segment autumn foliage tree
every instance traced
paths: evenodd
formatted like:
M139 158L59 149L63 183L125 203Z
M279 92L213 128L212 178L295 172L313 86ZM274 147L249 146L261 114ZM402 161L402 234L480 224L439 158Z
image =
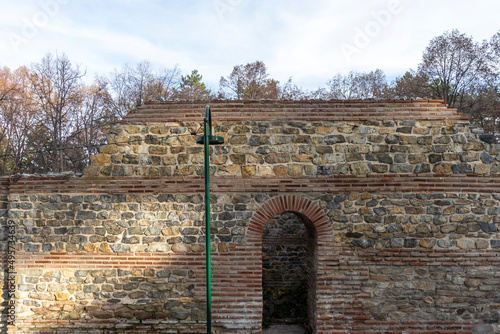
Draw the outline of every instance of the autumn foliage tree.
M266 65L261 61L257 61L244 65L236 65L228 77L221 77L219 82L220 90L219 95L221 98L232 99L277 99L279 94L279 82L273 79L269 78Z
M22 67L14 71L7 68L0 69L0 123L1 127L0 140L0 172L2 175L21 172L29 165L31 160L28 151L28 143L37 135L30 130L37 123L37 115L29 80L29 71L26 67Z
M0 86L2 99L0 103L0 121L1 125L0 146L1 151L0 170L1 174L28 173L41 173L69 171L81 172L89 162L90 155L97 152L98 145L104 141L104 137L111 123L116 119L110 111L111 99L103 84L85 85L82 79L85 73L79 66L73 65L65 55L55 56L49 54L38 63L33 64L30 68L22 67L14 71L3 68L0 72Z

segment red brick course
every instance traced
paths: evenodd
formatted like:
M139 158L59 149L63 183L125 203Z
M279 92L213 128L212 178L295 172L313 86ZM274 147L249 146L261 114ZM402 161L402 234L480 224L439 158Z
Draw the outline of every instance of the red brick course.
M495 193L500 189L500 178L495 175L485 175L465 174L455 175L433 174L371 174L367 175L346 175L286 177L257 177L215 176L211 178L211 191L216 193L231 192L283 192L287 193L302 192L449 192L472 192ZM71 193L93 193L97 194L116 193L156 193L160 192L175 193L204 193L204 179L200 176L178 177L106 177L108 178L74 176L69 178L53 177L33 177L21 178L14 183L5 182L0 187L6 193L14 194Z

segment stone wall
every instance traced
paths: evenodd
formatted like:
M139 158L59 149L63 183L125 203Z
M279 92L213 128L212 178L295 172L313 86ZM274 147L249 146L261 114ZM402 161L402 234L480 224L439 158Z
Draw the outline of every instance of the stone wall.
M500 151L500 144L490 144L480 141L466 122L453 120L321 121L217 121L214 130L225 139L225 145L212 147L212 174L219 176L235 176L242 177L347 175L388 174L476 174L481 175L500 174L500 162L497 158ZM101 153L93 158L93 165L87 169L86 176L184 176L203 175L203 147L195 144L196 138L190 132L199 128L199 124L192 122L158 124L129 124L116 127L108 138L110 144L101 148Z
M304 223L300 217L290 212L286 212L277 216L270 220L263 233L263 287L285 287L289 288L298 285L301 280L307 280L308 275L307 256L308 252L307 245L307 232Z
M310 236L299 251L307 250L309 323L314 333L423 332L487 333L499 331L498 270L500 263L500 154L500 146L440 101L316 101L294 102L270 101L219 101L211 103L215 134L224 137L225 145L211 147L212 201L213 303L214 333L260 333L262 321L263 264L266 269L266 242L299 241L273 222L275 216L296 214L303 222L281 220L279 224L302 236ZM203 188L203 152L192 132L198 131L204 115L203 103L146 103L114 128L83 176L54 175L5 179L1 185L5 215L16 224L17 239L14 270L16 274L16 323L4 329L9 333L205 333L205 242ZM273 277L274 283L286 285L286 278ZM289 260L282 253L280 267ZM1 248L6 255L5 237Z

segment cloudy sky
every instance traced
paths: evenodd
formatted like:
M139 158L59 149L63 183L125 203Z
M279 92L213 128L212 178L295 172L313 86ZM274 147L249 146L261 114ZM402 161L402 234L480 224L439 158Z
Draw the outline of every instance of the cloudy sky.
M221 75L227 76L235 65L261 60L266 64L271 77L284 82L290 77L300 86L310 90L325 85L327 80L337 73L346 73L351 70L368 71L381 68L390 79L400 75L410 68L415 69L431 38L454 28L478 41L488 39L500 29L500 0L262 0L19 0L13 1L1 0L0 23L0 65L12 68L37 62L47 53L65 53L72 62L81 64L87 71L90 81L96 73L107 74L126 63L132 65L147 59L157 68L170 68L178 65L185 74L197 68L211 89L216 89Z

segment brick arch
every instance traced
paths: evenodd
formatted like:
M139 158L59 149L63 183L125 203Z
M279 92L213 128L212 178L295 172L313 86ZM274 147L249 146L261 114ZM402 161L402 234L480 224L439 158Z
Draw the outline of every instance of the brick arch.
M251 219L248 227L247 240L250 242L257 242L262 241L263 231L269 220L278 214L287 211L294 212L306 217L316 228L318 243L329 241L333 242L333 229L328 217L318 204L306 198L299 196L289 195L291 196L279 196L271 199L261 206L254 214Z

